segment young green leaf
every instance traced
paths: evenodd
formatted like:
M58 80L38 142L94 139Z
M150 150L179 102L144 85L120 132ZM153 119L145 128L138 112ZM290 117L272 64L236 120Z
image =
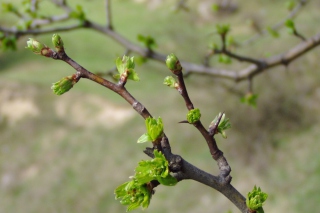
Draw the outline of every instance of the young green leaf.
M264 203L268 197L268 194L261 191L261 188L259 187L254 186L254 189L250 192L248 193L246 201L246 204L249 209L254 210L258 213L262 213L264 212L262 208L262 207Z
M164 80L163 84L164 84L170 87L174 88L178 87L178 84L175 79L171 76L167 76Z
M187 114L187 121L191 124L192 124L200 120L201 116L200 110L197 108L195 109L190 110Z
M257 94L249 93L245 95L246 96L241 97L240 101L243 103L248 104L248 105L254 107L254 109L257 105L258 94L257 96Z
M116 60L116 64L117 70L119 74L114 76L116 79L120 79L122 77L125 79L129 79L131 80L138 81L140 80L137 73L135 72L134 67L135 69L134 57L123 56L122 60L118 57Z
M147 133L146 133L141 136L140 137L137 142L138 143L142 143L146 142L151 141L151 139Z
M209 127L209 129L212 128L217 125L217 121L218 122L220 123L218 125L215 133L219 133L221 134L223 138L227 138L227 136L225 130L229 129L230 127L231 129L231 125L228 118L225 117L225 113L222 114L222 116L221 116L221 112L220 112L211 123ZM220 122L219 120L220 116L221 117Z
M75 83L74 77L73 75L62 78L60 81L53 83L53 84L51 88L52 89L54 94L59 95L61 95L69 91L73 86L76 82Z
M137 166L135 170L136 172L134 178L138 183L142 184L147 183L153 180L157 180L162 184L168 186L172 186L176 184L177 180L173 177L170 175L169 168L169 164L162 153L156 150L154 150L154 157L152 160L140 161L138 166Z
M216 27L216 32L221 35L224 36L230 31L230 25L228 24L217 24Z
M147 132L148 135L151 140L151 141L155 141L159 138L162 137L163 133L163 126L162 119L159 117L157 120L151 117L148 117L145 121Z
M133 180L120 185L115 191L115 198L117 199L121 199L120 203L124 205L127 205L127 211L130 211L135 209L139 207L140 206L144 209L148 207L152 196L152 192L148 189L147 184L140 184L134 180Z
M137 37L138 41L139 41L143 43L148 49L153 49L157 47L157 46L156 42L154 38L150 36L145 36L140 34L139 33Z

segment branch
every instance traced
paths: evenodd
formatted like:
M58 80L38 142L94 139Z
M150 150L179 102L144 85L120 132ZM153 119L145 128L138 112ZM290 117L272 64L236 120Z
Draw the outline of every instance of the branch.
M106 0L106 19L107 25L106 25L108 29L113 29L112 21L111 10L111 0Z
M273 26L270 28L273 30L277 30L285 24L286 20L290 19L294 19L301 10L309 1L310 0L300 0L296 7L282 20L277 23ZM263 35L268 34L268 29L267 31L266 29L259 33L258 33L252 37L244 41L241 45L244 46L250 44L256 40Z
M187 179L191 179L204 184L221 192L243 212L245 213L249 212L245 202L245 198L230 184L231 176L228 182L226 177L221 175L223 171L222 169L218 177L209 174L203 171L184 160L181 156L172 154L169 141L165 134L161 139L160 144L156 148L162 151L169 163L170 171L174 172L176 178L180 181ZM62 41L59 40L55 43L59 46L56 46L57 52L50 49L44 45L40 44L36 44L39 46L31 46L34 48L38 48L37 53L57 60L61 60L65 62L75 69L76 72L73 76L76 83L82 78L86 78L99 84L111 90L119 95L124 99L145 119L149 117L152 117L148 110L127 91L123 84L115 84L99 76L92 73L70 58L65 52ZM221 155L215 160L217 160L219 168L224 167L223 162L227 160ZM201 124L199 131L208 133ZM209 139L209 134L206 134L206 140L210 140L215 142L213 138ZM148 155L151 155L150 148L145 151ZM159 183L151 183L152 187L156 187ZM43 45L43 49L38 49ZM223 153L219 150L221 154Z

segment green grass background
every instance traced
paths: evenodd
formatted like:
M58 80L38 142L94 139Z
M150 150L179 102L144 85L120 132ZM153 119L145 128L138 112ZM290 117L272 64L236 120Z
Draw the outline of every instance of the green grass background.
M0 134L0 213L125 212L125 207L115 200L113 192L116 187L127 180L140 160L149 158L141 152L146 144L136 144L136 140L145 132L144 122L139 115L128 113L120 122L112 118L101 121L99 113L110 110L111 114L130 111L130 106L118 96L98 85L83 79L69 92L60 97L54 95L50 89L52 83L74 72L67 64L35 55L24 48L28 37L32 37L51 45L51 35L25 36L19 42L18 52L0 52ZM319 49L315 49L286 67L271 69L254 79L254 91L259 94L258 107L254 109L240 103L239 96L228 90L246 91L246 82L237 83L213 77L192 75L185 80L194 106L201 109L203 123L207 126L219 111L224 111L231 120L232 128L227 131L227 141L217 136L218 143L232 167L233 185L244 195L256 185L269 194L264 212L313 212L319 208L320 190L319 182L320 174L319 141L320 135L319 108L320 100ZM140 3L133 1L118 0L112 2L112 12L115 29L136 44L138 34L154 36L158 44L157 50L165 54L174 52L180 59L200 63L210 42L218 42L220 38L212 33L217 23L230 23L232 27L231 34L240 42L255 34L248 24L248 19L254 19L264 27L273 25L287 14L283 1L251 0L239 2L239 12L230 15L222 14L205 16L199 10L199 5L208 1L190 1L190 12L172 12L171 8L176 1L164 1L154 9L151 1ZM217 165L211 158L205 142L199 133L191 126L177 123L185 118L187 112L182 99L175 90L165 87L162 83L164 77L170 74L164 65L157 62L149 61L145 64L135 66L142 81L128 83L127 88L155 116L161 116L174 153L182 155L188 161L213 174L218 174ZM155 213L200 212L239 212L223 195L196 182L183 181L174 187L157 187L149 208L143 212ZM105 36L88 30L59 33L64 41L68 55L92 72L100 72L113 68L115 59L123 54L124 49ZM300 41L282 29L278 39L267 36L262 37L253 44L237 49L238 53L256 57L263 57L283 52ZM296 19L297 28L307 37L318 32L320 2L311 1ZM77 1L73 0L70 5L83 4L89 19L105 24L104 0ZM43 1L42 8L45 13L53 14L59 11L47 1ZM0 24L16 23L14 17L0 13ZM240 69L247 64L233 62L228 69ZM10 115L4 113L3 108L9 104L13 106ZM27 112L24 103L33 103ZM214 66L224 67L214 61Z

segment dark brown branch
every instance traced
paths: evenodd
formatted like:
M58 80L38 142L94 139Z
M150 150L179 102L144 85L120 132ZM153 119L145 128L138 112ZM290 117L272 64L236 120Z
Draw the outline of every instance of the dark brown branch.
M219 150L217 148L214 138L209 135L200 122L195 125L204 136L207 141L213 141L210 146L217 150L219 155L215 158L218 164L220 171L220 173L218 177L209 174L201 170L184 160L181 156L172 154L170 144L168 139L165 134L161 140L158 148L161 149L169 163L170 170L175 174L174 176L180 181L186 179L191 179L197 181L217 190L223 194L241 210L242 212L247 213L248 209L245 203L245 198L230 184L231 178L229 174L231 170L227 163L226 159L223 157L223 153ZM99 76L92 73L80 65L68 56L63 50L56 52L50 49L48 55L45 56L64 61L76 70L75 76L77 81L81 78L86 78L91 80L117 93L124 99L145 119L152 116L145 107L132 96L126 89L126 88L118 84L113 83ZM152 149L148 148L145 153L152 157ZM159 183L154 183L155 188Z

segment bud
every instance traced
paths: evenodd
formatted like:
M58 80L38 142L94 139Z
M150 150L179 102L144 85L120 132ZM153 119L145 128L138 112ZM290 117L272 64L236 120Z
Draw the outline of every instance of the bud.
M27 46L26 48L31 50L32 51L36 54L42 55L42 50L48 47L45 46L45 45L31 38L29 38L29 40L27 42Z
M171 76L167 76L164 80L163 84L164 84L168 86L173 88L177 88L178 86L178 84L175 79Z
M201 116L200 110L197 108L195 109L193 109L189 111L187 115L187 119L190 124L192 124L200 120Z
M59 95L61 95L70 90L76 82L74 78L74 75L70 76L65 77L59 81L53 84L51 88L52 89L54 94Z
M166 60L166 64L169 69L176 75L181 73L182 71L182 67L178 58L172 53L168 55Z
M258 213L263 213L263 211L262 206L268 197L268 194L261 191L261 188L259 187L254 186L254 189L250 192L248 193L246 201L246 204L248 208L257 212Z
M56 49L56 51L57 51L59 52L64 50L64 44L60 36L61 35L55 34L52 36L52 42Z

